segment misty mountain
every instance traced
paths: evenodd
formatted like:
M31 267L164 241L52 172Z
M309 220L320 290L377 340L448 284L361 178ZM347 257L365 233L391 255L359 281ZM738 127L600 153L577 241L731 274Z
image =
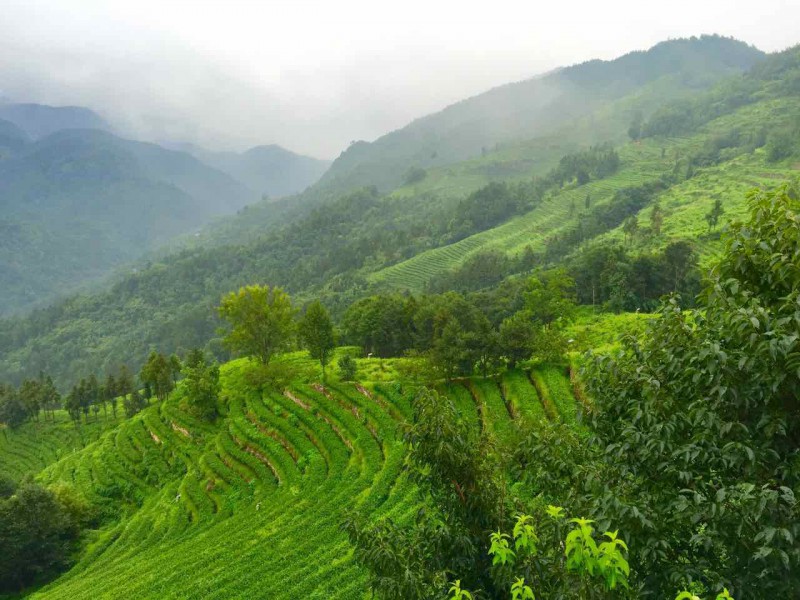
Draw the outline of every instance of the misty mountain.
M26 145L29 140L26 133L12 122L0 119L0 160L17 153Z
M501 86L452 105L437 113L420 118L403 128L385 135L371 143L361 141L354 143L338 157L319 183L322 187L345 190L364 185L375 185L384 190L397 186L410 168L446 165L481 155L502 143L553 134L567 123L594 113L618 99L649 86L658 85L658 96L678 95L681 90L692 92L705 89L724 77L746 70L763 57L763 52L742 42L718 36L664 41L646 51L633 52L611 61L594 60L526 80ZM632 101L629 119L633 116L637 104Z
M70 106L57 107L32 103L14 103L10 104L0 104L0 119L11 122L26 133L28 137L36 140L65 129L96 129L108 131L112 130L111 126L103 119L93 111L84 107Z
M116 266L136 258L175 237L198 228L216 216L234 212L255 199L255 194L229 176L206 165L188 154L165 149L153 144L129 141L100 130L70 129L19 146L4 160L0 160L0 312L20 310L74 290L87 282L106 275ZM0 138L19 142L18 131L0 123Z
M261 196L265 195L271 198L281 197L300 192L317 181L330 166L331 162L297 154L276 145L261 145L241 153L229 152L214 152L195 146L188 146L186 150L204 163L228 174Z

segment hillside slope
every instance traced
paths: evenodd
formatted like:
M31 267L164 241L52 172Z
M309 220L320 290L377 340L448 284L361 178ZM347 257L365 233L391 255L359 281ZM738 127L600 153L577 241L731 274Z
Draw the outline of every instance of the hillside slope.
M735 176L735 164L749 164L769 176L739 177L742 182L773 185L793 175L798 150L790 138L788 156L768 163L766 150L775 146L776 132L792 131L797 118L797 74L800 70L798 49L769 57L745 76L737 75L706 92L666 105L670 111L697 112L688 133L649 135L616 148L621 161L616 171L581 182L574 176L557 182L527 161L551 145L549 136L519 143L466 162L428 170L426 177L383 196L370 189L342 195L316 205L301 198L269 209L269 204L245 212L225 224L224 243L192 249L161 258L155 265L124 277L105 293L71 299L20 321L0 321L0 379L16 381L44 370L68 382L97 370L108 370L123 361L137 368L152 347L183 352L195 346L219 347L213 341L217 324L214 308L222 294L245 284L264 283L283 286L301 302L319 297L338 315L355 299L382 290L420 290L448 276L481 250L494 250L513 260L517 272L539 264L561 264L575 251L618 227L632 213L645 220L651 203L675 188L680 190L711 177ZM690 230L680 225L681 211L669 209L661 235L653 240L639 235L628 250L639 252L680 239L695 241L704 221ZM734 216L743 195L723 196L724 220ZM714 198L701 195L709 186L697 184L698 194L687 197L705 212ZM568 165L575 157L570 144L558 147ZM272 219L269 227L260 227L260 218ZM713 235L702 252L713 251ZM501 278L510 272L500 269L494 274ZM283 210L288 222L274 216ZM497 180L513 182L498 188ZM549 163L560 170L560 159Z
M650 85L659 88L661 100L705 88L726 76L748 69L764 56L762 52L735 40L713 36L663 42L644 52L633 52L612 61L594 60L527 80L502 86L452 105L437 113L422 118L371 143L357 142L342 153L322 179L320 186L344 190L363 185L375 185L384 190L395 187L409 168L446 165L478 156L502 143L552 134L566 123L594 113L610 103ZM648 109L647 104L639 105L634 101L624 117L627 126L637 110ZM592 138L581 140L590 144Z
M129 141L98 130L65 130L27 144L6 127L6 135L17 141L13 154L0 162L0 229L4 234L0 240L0 314L28 308L77 289L80 285L108 274L116 266L138 257L175 236L199 227L215 216L233 212L254 199L254 194L223 173L213 170L187 154L169 151L155 145Z
M400 523L412 519L418 507L413 486L403 474L404 447L398 425L409 417L413 387L392 382L352 383L330 379L324 386L319 383L313 362L300 353L282 359L296 372L288 387L252 386L247 379L252 367L243 359L224 366L222 415L213 423L199 421L186 411L180 388L163 404L153 405L104 434L99 439L47 466L36 478L44 484L70 484L99 506L124 508L101 529L91 533L92 542L72 570L30 597L83 599L124 595L139 598L362 598L366 592L366 573L353 560L350 546L340 526L348 509L362 510L372 518L391 517ZM556 405L540 398L527 373L512 371L497 379L460 381L439 390L451 397L473 427L494 431L500 444L510 442L518 425L534 426L542 420L574 422L577 405L563 370L543 367L531 374ZM4 461L17 459L4 453Z

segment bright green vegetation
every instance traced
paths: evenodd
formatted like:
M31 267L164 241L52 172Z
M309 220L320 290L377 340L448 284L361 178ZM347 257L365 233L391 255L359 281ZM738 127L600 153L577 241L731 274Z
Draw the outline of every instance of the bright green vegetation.
M51 421L50 417L43 417L38 421L29 421L16 429L4 428L0 435L0 476L19 481L26 475L35 475L47 466L81 450L89 444L97 440L103 432L116 426L118 422L109 415L93 419L77 428L64 410L55 410Z
M641 333L649 320L655 317L655 315L643 313L622 313L600 312L594 311L589 307L585 307L574 322L566 326L564 334L570 341L568 347L569 351L581 354L589 350L600 351L608 351L617 347L622 336L627 334L636 335Z
M37 480L48 485L66 483L104 509L109 523L88 536L90 540L76 567L32 596L46 598L93 598L113 595L117 589L144 599L176 594L184 597L365 598L366 574L353 560L346 535L340 530L344 509L358 509L375 520L387 516L405 523L418 508L413 485L401 474L405 448L399 439L400 423L411 417L409 399L416 388L396 382L343 382L331 377L323 387L315 375L306 380L305 372L318 373L318 365L303 352L276 357L277 365L301 376L283 389L267 384L255 387L249 378L259 369L245 358L223 365L220 416L210 424L185 411L182 385L165 402L151 405L133 418L116 423L103 420L76 427L59 411L54 425L28 423L9 434L3 448L3 470L18 476L24 471L37 472ZM503 389L513 390L507 407L496 380L476 378L444 387L476 431L482 428L493 431L501 442L509 443L526 415L543 414L536 392L523 371L503 374ZM369 372L374 359L359 359L359 372ZM569 384L561 369L555 369L548 385L560 377L564 386ZM388 369L396 370L395 359L381 359ZM83 438L86 447L71 448Z
M629 144L620 149L620 157L622 165L617 173L605 179L580 186L571 186L548 197L538 206L529 212L497 227L473 235L453 244L421 253L408 260L369 275L369 280L382 285L416 291L423 290L431 279L443 273L461 266L468 257L479 251L490 251L495 250L515 254L529 247L534 250L541 250L548 237L577 220L579 210L575 207L583 207L588 193L593 206L601 206L609 201L616 190L655 179L673 165L669 160L661 158L661 146L657 144Z
M530 426L534 426L538 423L548 418L545 408L529 377L519 370L513 370L503 374L501 382L503 394L515 417L524 419Z
M536 387L541 393L543 400L555 407L556 412L561 420L568 425L577 425L578 406L572 394L568 377L565 373L563 367L545 366L533 371L531 375Z
M383 600L430 600L451 591L456 598L559 597L673 597L684 588L708 597L730 586L738 599L786 597L797 588L800 529L797 462L800 361L797 191L781 182L794 177L800 153L800 54L797 48L766 58L747 72L708 87L725 73L740 71L758 53L729 40L705 39L672 43L611 63L590 63L552 78L515 85L478 100L510 109L486 120L495 144L483 148L485 134L466 135L474 99L375 142L353 144L318 187L292 202L249 210L203 242L127 276L101 295L77 297L21 320L0 322L0 389L0 420L17 429L4 431L0 474L21 484L17 489L0 480L0 523L17 523L20 497L61 493L63 506L92 506L73 520L68 533L81 541L74 567L50 581L33 572L15 585L45 585L30 595L49 598L159 597L379 598ZM106 421L100 403L120 395L126 419ZM15 556L23 528L3 527L0 534ZM692 65L701 50L714 72L681 68L681 55ZM21 141L16 129L0 124L8 153ZM512 109L528 102L526 83L542 97L518 114ZM429 124L445 125L437 141L425 134ZM50 376L65 390L80 380L60 401ZM551 119L553 131L538 131L540 119ZM63 560L45 568L47 575L63 569ZM26 472L51 491L26 483ZM523 116L535 133L518 127Z

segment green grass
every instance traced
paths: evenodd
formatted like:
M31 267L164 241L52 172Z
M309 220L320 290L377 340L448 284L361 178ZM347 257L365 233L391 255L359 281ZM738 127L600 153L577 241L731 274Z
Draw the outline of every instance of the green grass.
M30 597L81 599L124 597L149 598L367 598L366 573L353 560L351 547L340 527L345 509L357 509L373 519L388 517L402 523L412 519L419 506L413 485L402 475L405 455L401 424L411 416L411 399L417 386L394 379L406 359L359 359L359 372L370 377L357 383L340 381L332 368L322 384L318 367L302 352L281 356L275 363L295 373L288 386L251 386L251 365L243 359L223 365L221 414L213 425L200 421L185 411L180 388L164 403L152 405L133 418L75 428L61 413L53 426L31 424L10 433L0 452L4 469L18 478L23 471L33 472L44 485L64 483L77 489L102 510L107 524L86 536L87 543L75 567ZM439 387L439 392L451 398L467 422L488 432L501 443L513 443L519 430L547 417L528 375L514 370L494 379L473 378ZM569 383L559 370L546 382L555 398ZM69 447L81 438L84 447Z

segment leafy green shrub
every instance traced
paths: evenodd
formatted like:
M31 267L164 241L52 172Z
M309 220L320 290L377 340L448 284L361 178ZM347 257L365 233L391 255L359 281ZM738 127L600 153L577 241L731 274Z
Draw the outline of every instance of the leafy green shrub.
M337 362L340 378L345 381L351 381L355 379L357 367L355 359L347 353L345 355L339 358Z

